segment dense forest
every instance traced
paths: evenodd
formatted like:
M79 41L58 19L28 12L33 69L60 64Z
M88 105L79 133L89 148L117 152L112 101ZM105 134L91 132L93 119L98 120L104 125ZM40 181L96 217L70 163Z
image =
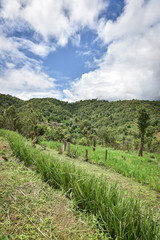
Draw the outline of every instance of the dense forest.
M146 109L149 116L149 123L145 135L144 149L151 152L160 151L160 101L151 101L131 100L117 101L111 102L104 100L99 100L95 99L82 101L71 103L64 102L53 98L44 98L32 99L25 101L9 95L0 94L0 128L8 129L16 131L29 138L32 137L37 137L38 141L45 140L56 140L61 141L64 139L74 144L89 145L97 146L96 145L110 146L117 149L132 150L138 150L140 145L140 135L138 127L138 121L137 121L139 109Z

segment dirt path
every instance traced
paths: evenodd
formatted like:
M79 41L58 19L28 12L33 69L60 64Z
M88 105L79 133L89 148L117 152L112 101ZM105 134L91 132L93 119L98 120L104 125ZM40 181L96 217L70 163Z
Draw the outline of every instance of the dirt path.
M153 190L149 189L149 186L139 183L130 178L124 176L114 171L113 169L100 166L86 162L80 159L67 157L65 154L61 155L58 154L56 150L50 149L48 147L47 152L49 152L56 157L55 158L60 160L61 161L66 161L66 160L74 163L77 167L82 169L82 170L87 172L91 174L96 174L96 176L100 176L103 175L106 179L107 182L113 183L117 183L119 188L126 194L128 194L132 196L137 199L142 200L145 205L145 207L153 208L157 211L160 207L160 193L157 192Z
M43 182L38 174L31 170L25 167L22 163L16 162L16 159L12 156L7 143L2 140L2 137L0 140L0 235L1 239L22 239L26 240L31 239L45 239L72 240L87 239L85 240L103 239L97 228L92 224L81 214L75 214L71 205L72 202L67 199L61 192L53 189L48 184Z

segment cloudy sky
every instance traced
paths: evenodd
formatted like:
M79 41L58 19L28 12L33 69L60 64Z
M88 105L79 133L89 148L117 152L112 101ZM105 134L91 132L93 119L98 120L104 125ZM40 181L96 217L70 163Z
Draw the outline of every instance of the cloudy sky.
M32 98L47 97L51 97L71 102L79 100L90 99L103 99L110 100L137 99L160 100L160 0L0 0L0 93L13 95L25 100Z

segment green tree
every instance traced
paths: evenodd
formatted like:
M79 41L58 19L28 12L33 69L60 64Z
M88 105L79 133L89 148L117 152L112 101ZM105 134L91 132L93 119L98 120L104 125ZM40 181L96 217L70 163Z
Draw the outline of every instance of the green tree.
M4 111L4 116L3 114L4 120L4 124L5 128L11 130L15 130L15 126L16 116L17 116L16 114L16 110L15 106L11 105L13 106L11 106Z
M147 141L148 151L150 151L152 142L154 137L154 128L151 126L150 125L147 129L146 133Z
M4 127L4 118L1 114L0 117L0 129Z
M141 141L140 145L139 156L143 156L143 153L144 143L146 130L149 125L149 119L150 119L149 115L146 110L147 109L143 108L139 110L138 115L138 126L140 137L140 141Z

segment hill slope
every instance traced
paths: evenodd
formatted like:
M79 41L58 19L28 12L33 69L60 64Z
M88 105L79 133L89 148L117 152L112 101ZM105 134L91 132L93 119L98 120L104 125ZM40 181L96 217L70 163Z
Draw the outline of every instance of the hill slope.
M125 145L133 145L133 140L138 139L137 118L137 113L139 108L145 107L150 116L150 132L154 132L154 139L160 131L160 101L154 101L128 100L120 101L110 102L103 100L97 100L97 99L81 101L73 103L69 103L65 102L55 99L50 98L32 99L25 101L19 99L11 96L7 95L0 94L0 111L2 115L4 109L13 104L16 108L17 112L29 112L31 108L42 113L44 121L51 122L59 122L63 124L63 128L62 129L64 138L64 134L71 142L78 141L75 139L82 139L82 144L93 144L95 137L97 142L101 144L107 143L111 144L115 142ZM136 142L135 145L139 145Z

